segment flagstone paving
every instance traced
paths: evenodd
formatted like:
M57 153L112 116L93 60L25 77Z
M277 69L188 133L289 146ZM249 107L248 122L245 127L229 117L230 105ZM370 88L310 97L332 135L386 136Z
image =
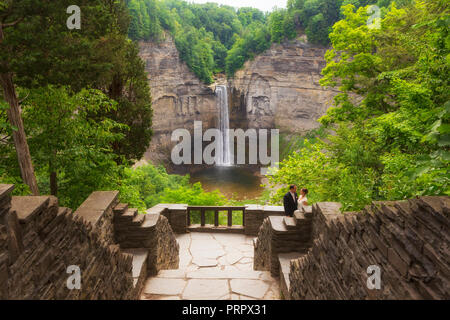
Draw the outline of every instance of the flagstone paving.
M271 276L269 271L253 271L253 252L252 237L239 234L229 234L192 232L187 234L178 235L177 240L180 246L180 258L179 269L173 270L161 270L156 277L149 278L145 283L141 299L146 300L248 300L258 299L269 300L276 300L280 299L279 279Z

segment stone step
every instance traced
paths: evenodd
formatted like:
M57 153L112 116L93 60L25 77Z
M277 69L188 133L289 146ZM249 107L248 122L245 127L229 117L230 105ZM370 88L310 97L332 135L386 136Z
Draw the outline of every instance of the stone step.
M282 292L284 297L286 300L290 300L289 290L290 288L290 282L289 278L290 268L290 264L291 260L296 259L302 256L303 254L304 253L294 252L291 252L287 253L281 253L278 255L278 259L280 267L280 288Z
M291 217L289 217L285 216L284 218L283 216L283 222L287 229L290 230L294 229L296 228L297 220L295 218Z
M120 203L116 206L115 206L113 210L115 217L119 216L125 213L125 212L128 208L128 204L124 203Z
M256 248L258 247L258 238L254 238L252 239L253 245L253 247Z
M11 210L16 211L18 219L22 223L26 223L31 220L37 215L43 211L49 205L50 201L50 196L13 196L11 202Z
M160 214L151 214L147 213L146 216L145 220L141 226L141 228L153 228L159 220Z
M134 226L141 226L145 220L146 218L146 214L142 214L138 213L133 219L132 222Z
M92 223L93 227L98 223L103 215L111 208L116 207L119 191L95 191L85 200L75 212L74 214L83 217L86 221Z
M57 216L58 214L58 216L61 215L65 215L71 212L72 210L69 208L63 207L59 207L58 210Z
M268 217L273 231L278 232L284 232L288 231L286 226L284 223L284 217L282 216L270 216Z
M122 214L115 217L114 222L117 224L126 224L124 225L132 224L133 220L137 215L138 213L138 209L134 208L126 208L124 212Z
M305 214L304 212L300 210L296 210L294 213L294 219L298 221L301 221L306 220Z
M138 297L142 289L147 276L147 262L149 253L148 249L140 248L130 248L128 249L121 249L121 252L132 256L132 271L133 283L135 290L135 296Z
M158 214L150 214L139 214L134 217L134 223L133 221L126 223L116 223L115 228L115 240L119 243L121 248L135 248L140 247L147 248L150 244L152 240L153 236L152 231L156 225L159 219L160 215Z
M138 213L138 209L134 208L127 208L127 210L123 213L121 217L127 218L131 218L131 221Z
M11 198L11 194L14 188L14 185L6 184L0 184L0 211L4 208L8 207L9 209Z
M302 211L304 214L305 218L311 218L312 216L312 206L304 206L302 207Z
M0 198L7 194L10 194L14 188L14 185L10 184L0 184Z

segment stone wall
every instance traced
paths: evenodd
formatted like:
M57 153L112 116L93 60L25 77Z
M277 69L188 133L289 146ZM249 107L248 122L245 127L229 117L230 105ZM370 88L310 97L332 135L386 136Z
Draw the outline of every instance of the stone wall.
M153 275L162 269L178 268L179 247L168 221L165 217L159 214L138 214L136 209L128 209L128 205L118 203L118 191L93 192L73 214L71 209L59 207L57 198L50 196L11 197L13 185L0 185L0 299L138 299L144 281L148 275ZM81 290L68 290L67 285L68 275L67 268L72 265L79 266L81 273Z
M132 258L121 253L118 247L107 243L102 235L93 228L92 224L79 216L73 214L70 209L59 207L57 199L53 197L9 197L11 189L7 191L8 186L0 185L0 210L2 218L0 222L0 299L133 299ZM81 271L81 290L69 290L66 285L69 275L66 268L71 265L79 266Z
M273 206L251 205L246 205L245 219L244 220L245 227L244 233L247 235L254 236L258 235L258 232L263 223L264 219L270 216L284 216L284 207L280 206Z
M166 217L173 231L178 234L187 232L187 210L188 204L159 204L151 208L146 212L155 212L155 211L159 212Z
M450 238L449 227L450 197L422 197L405 201L387 202L375 202L362 211L342 214L339 210L339 203L318 203L313 208L314 241L312 247L306 255L291 261L290 276L290 294L292 299L450 299L450 257L449 242ZM379 266L381 271L381 289L368 289L367 284L368 277L367 268L372 265Z
M336 92L320 86L321 71L325 64L324 56L326 48L315 46L299 40L278 44L273 44L271 48L258 56L253 60L247 61L242 69L236 72L234 78L230 80L230 115L231 127L250 128L279 128L281 132L297 132L302 133L318 126L317 119L326 113Z
M264 270L271 271L272 276L279 276L280 272L280 267L279 258L280 254L289 253L305 254L311 246L312 222L310 206L304 212L296 211L294 217L280 216L270 216L263 221L263 223L259 229L258 236L254 241L254 270Z

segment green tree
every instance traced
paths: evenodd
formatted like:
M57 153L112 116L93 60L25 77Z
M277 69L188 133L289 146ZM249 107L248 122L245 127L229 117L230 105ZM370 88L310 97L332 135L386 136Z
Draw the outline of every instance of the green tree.
M448 5L438 0L430 0L398 8L393 4L382 20L380 29L367 27L367 7L361 7L356 12L353 4L343 7L344 19L336 23L330 36L333 48L326 53L327 66L323 70L322 85L338 88L342 92L335 97L335 104L320 121L332 132L324 139L302 148L280 164L280 170L270 179L272 184L297 182L311 190L310 198L314 201L341 201L345 210L357 210L374 200L397 200L419 195L434 195L449 194L449 104L448 78L449 68L448 59L450 43L448 31L449 11Z
M254 22L249 25L242 37L237 37L237 38L232 48L228 51L226 59L226 72L229 77L233 76L236 71L242 67L247 60L252 59L258 54L263 52L269 48L271 44L268 27L259 22Z
M100 121L93 120L89 115L117 108L117 103L98 90L83 90L75 94L65 87L58 88L51 86L29 90L29 96L23 106L23 117L34 162L41 177L47 177L47 181L41 181L41 189L54 195L58 195L62 204L75 208L91 192L96 189L101 189L115 169L114 154L109 146L114 142L123 138L122 134L115 132L118 127L122 131L125 126L108 119Z
M115 141L112 146L114 151L120 159L122 156L130 162L141 159L148 146L152 136L152 116L153 112L151 106L152 101L144 63L139 56L139 49L137 43L125 39L120 35L108 48L115 46L111 49L115 51L112 62L114 66L112 80L107 81L105 85L101 87L102 91L110 98L117 102L117 108L108 108L91 116L100 121L104 119L110 119L123 124L126 129L121 132L125 137L119 141Z
M200 79L207 84L211 83L213 74L225 71L227 54L239 38L244 37L248 32L254 22L264 25L266 21L266 15L257 9L249 8L241 8L237 10L232 7L212 3L202 4L193 4L178 0L132 0L128 4L132 18L129 34L130 38L136 40L142 39L156 41L162 40L164 34L163 29L173 37L181 58ZM144 32L145 26L140 22L147 13L152 17L149 24L158 30L156 37L146 37ZM287 33L292 32L290 21L285 21L283 25ZM253 54L248 54L246 60ZM238 62L241 67L243 62Z
M275 11L270 15L268 20L270 33L272 41L278 43L280 43L284 38L284 30L283 23L285 14L284 10L279 9Z
M19 100L15 88L15 84L30 88L50 83L69 84L79 89L90 83L99 79L99 75L103 75L109 66L106 60L99 60L96 54L104 36L114 32L120 33L126 32L128 24L125 8L123 1L116 1L98 0L92 1L84 0L77 3L83 13L82 29L73 31L67 28L66 21L69 15L65 11L73 3L67 0L53 1L16 0L18 1L3 1L0 10L0 83L4 93L1 98L8 103L7 117L13 129L12 134L22 178L34 194L38 194L37 183L20 112Z
M120 179L117 180L117 187L120 191L121 201L128 203L134 207L144 210L153 206L159 203L185 203L191 205L223 205L228 201L218 192L205 192L199 183L192 185L189 182L189 175L184 176L168 174L165 168L148 164L135 168L125 168L120 175Z

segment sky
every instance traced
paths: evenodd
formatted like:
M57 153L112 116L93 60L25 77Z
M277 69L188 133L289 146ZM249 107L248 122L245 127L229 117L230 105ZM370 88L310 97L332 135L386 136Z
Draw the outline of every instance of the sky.
M185 0L188 2L201 3L214 2L219 4L223 4L235 7L252 7L257 8L263 11L272 11L273 6L277 6L279 8L286 8L287 0Z

